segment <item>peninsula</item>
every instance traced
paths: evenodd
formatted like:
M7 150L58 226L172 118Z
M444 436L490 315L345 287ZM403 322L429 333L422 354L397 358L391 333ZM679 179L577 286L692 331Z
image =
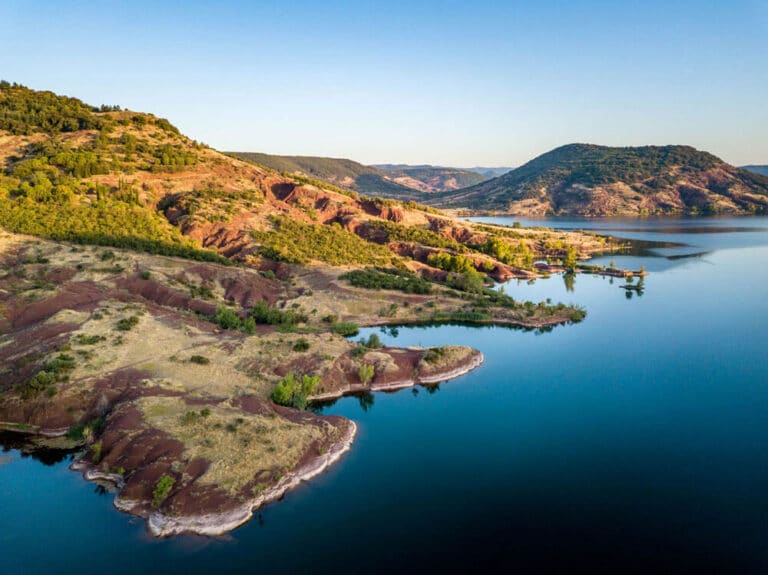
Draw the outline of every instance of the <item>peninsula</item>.
M146 518L150 532L160 537L184 532L219 535L247 521L253 510L335 463L354 442L355 423L340 417L318 415L305 409L312 400L444 381L480 366L483 355L469 347L397 348L383 346L375 335L353 342L358 327L458 321L541 329L583 320L586 311L569 305L518 301L492 287L495 282L539 277L560 265L574 269L578 260L623 247L616 241L590 233L490 226L460 221L417 203L366 197L348 189L230 157L183 136L168 120L111 106L95 108L75 99L4 82L0 84L0 345L0 428L25 435L35 444L80 449L75 466L87 479L112 482L117 488L116 508Z

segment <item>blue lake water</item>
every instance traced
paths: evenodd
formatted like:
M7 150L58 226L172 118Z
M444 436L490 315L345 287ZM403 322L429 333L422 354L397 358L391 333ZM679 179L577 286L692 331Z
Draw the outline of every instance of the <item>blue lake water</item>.
M455 572L493 568L493 572L642 573L767 573L768 567L768 218L657 220L553 220L543 224L566 228L596 229L622 237L687 245L598 258L624 268L644 265L649 272L642 295L624 293L620 280L578 275L570 286L559 275L532 283L511 281L504 289L517 298L571 302L587 307L586 321L541 334L510 329L455 326L405 328L380 334L385 342L398 345L468 344L483 351L487 360L480 369L429 391L425 388L337 401L322 412L345 415L359 423L359 435L350 453L334 468L261 511L256 519L222 539L186 537L155 541L145 535L143 522L113 510L111 497L68 469L68 460L41 462L8 445L0 461L0 573L206 573Z

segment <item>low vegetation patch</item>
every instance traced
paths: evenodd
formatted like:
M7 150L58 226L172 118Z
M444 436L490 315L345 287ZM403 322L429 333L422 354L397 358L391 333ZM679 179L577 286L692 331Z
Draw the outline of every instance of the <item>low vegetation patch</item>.
M354 286L369 289L389 289L401 291L406 293L423 294L429 294L432 290L432 284L409 271L390 268L367 268L360 270L354 270L341 275L340 279L347 281Z
M384 246L369 242L346 230L336 223L329 225L312 225L291 220L285 217L275 217L271 219L276 229L269 231L252 231L253 238L262 245L260 255L273 260L305 264L314 261L321 261L334 265L365 264L387 264L394 260L393 254Z
M172 477L168 475L163 475L156 485L153 491L152 505L157 509L167 497L175 484L176 480Z
M76 366L75 357L64 353L61 353L53 359L45 363L37 373L18 386L17 390L24 399L29 399L35 397L44 391L49 396L55 395L57 391L56 384L68 380L69 374Z
M355 336L359 331L359 327L357 323L351 322L338 322L331 325L331 331L342 336L347 337Z
M116 329L120 331L129 331L133 329L139 322L139 316L131 316L129 317L120 319L116 324Z

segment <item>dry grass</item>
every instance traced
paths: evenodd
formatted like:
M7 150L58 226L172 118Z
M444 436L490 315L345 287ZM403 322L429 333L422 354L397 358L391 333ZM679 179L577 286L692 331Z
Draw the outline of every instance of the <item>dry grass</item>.
M314 425L302 425L290 422L280 417L269 417L245 414L241 411L224 406L211 406L209 415L185 416L192 409L179 398L163 397L151 397L140 400L138 404L148 424L167 433L185 445L183 457L187 462L197 457L211 461L210 467L198 481L205 484L216 485L234 494L257 477L271 483L279 475L296 466L312 443L335 431L328 423L324 429Z

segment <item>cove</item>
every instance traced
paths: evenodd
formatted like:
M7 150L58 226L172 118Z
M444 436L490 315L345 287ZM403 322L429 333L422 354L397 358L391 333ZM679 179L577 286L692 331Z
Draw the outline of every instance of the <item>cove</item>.
M621 237L677 245L647 249L640 255L611 255L593 261L649 270L642 295L624 292L619 280L578 274L570 283L559 275L532 283L512 281L503 289L517 298L581 304L589 311L586 321L539 334L496 327L440 326L374 330L387 344L406 345L468 344L484 352L486 362L478 370L437 387L344 398L321 410L354 419L360 430L352 449L335 467L262 510L254 520L222 539L183 537L157 541L146 536L143 522L114 511L110 494L68 470L67 454L45 454L45 461L23 456L20 446L9 442L0 458L0 573L200 573L401 572L471 569L502 565L505 572L636 572L755 573L768 571L768 299L768 218L548 221L540 225L593 229Z

